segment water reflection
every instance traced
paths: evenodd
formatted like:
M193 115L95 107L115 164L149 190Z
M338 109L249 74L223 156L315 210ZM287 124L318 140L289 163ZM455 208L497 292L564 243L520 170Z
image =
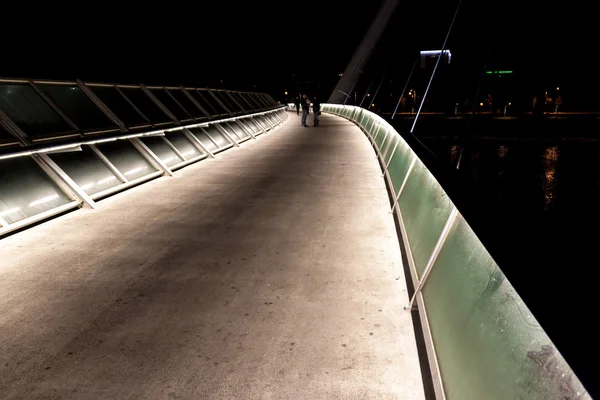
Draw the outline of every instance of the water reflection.
M507 145L501 145L498 147L497 154L498 158L500 159L504 159L506 156L508 152L508 148L509 149Z
M455 145L453 145L450 150L450 157L453 164L457 164L456 163L460 154L460 150L459 146Z
M544 171L543 180L544 200L545 202L544 207L546 211L549 208L555 199L556 183L556 165L560 154L560 150L558 146L552 146L546 148L544 152Z

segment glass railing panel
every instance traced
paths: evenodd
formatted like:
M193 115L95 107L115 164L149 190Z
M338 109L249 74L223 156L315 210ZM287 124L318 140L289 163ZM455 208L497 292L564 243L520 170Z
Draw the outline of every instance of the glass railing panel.
M364 128L367 132L371 133L371 128L373 127L374 121L373 117L372 116L368 116L366 119L365 123Z
M216 150L218 147L216 143L212 140L209 137L205 131L201 128L191 128L190 131L195 137L199 139L202 144L210 151Z
M241 121L252 130L254 134L258 134L262 131L257 124L252 118L246 118Z
M206 98L206 92L201 91L197 90L190 90L189 92L204 109L212 116L214 116L220 114Z
M71 121L81 130L94 130L117 129L117 127L90 99L78 86L43 84L39 84L39 86Z
M394 151L388 166L388 171L393 184L394 196L396 196L400 189L405 179L410 166L411 162L414 157L413 152L407 144L400 142Z
M140 140L165 164L165 165L169 167L173 165L177 164L183 161L163 139L162 137L145 137Z
M216 110L216 114L220 115L221 114L227 114L228 112L224 107L223 105L222 105L218 102L216 97L212 91L203 91L203 93L202 93L207 101L212 105L212 108Z
M27 134L34 137L73 131L73 128L50 107L46 101L35 91L31 85L23 83L0 83L0 107L10 118L15 123Z
M239 95L245 99L246 99L247 103L251 106L251 110L256 110L261 108L259 104L257 104L252 94L248 93L239 93Z
M150 89L150 91L176 118L180 121L188 119L191 119L191 115L185 110L169 95L165 89Z
M184 107L186 111L196 118L206 118L206 116L194 103L181 89L167 89L170 94Z
M589 399L580 383L529 310L464 219L459 215L442 248L423 291L424 301L447 399L474 400L487 399L491 400L518 399L542 400L551 399Z
M90 86L90 88L107 107L128 127L148 124L149 122L119 93L115 87L101 86Z
M139 110L154 124L159 123L172 122L172 119L167 116L160 108L147 94L143 92L141 88L130 88L124 87L120 89Z
M249 137L245 130L242 129L237 122L233 122L228 124L231 128L236 134L236 135L242 139L245 139Z
M12 142L17 141L17 138L11 134L6 130L2 124L0 124L0 143Z
M82 146L82 150L62 153L49 154L50 158L68 175L89 195L100 192L118 185L122 183L112 172L96 155L88 146Z
M249 111L253 108L238 94L240 93L234 92L230 92L230 95L237 100L237 101L242 107L244 111Z
M0 160L0 217L10 224L66 204L72 201L46 174L30 156Z
M201 154L197 149L184 134L180 131L175 131L173 132L167 132L166 135L167 140L185 157L188 159L193 158Z
M378 124L378 128L376 125L375 129L375 133L377 134L375 141L380 151L383 151L383 146L384 142L387 138L388 135L389 137L389 133L388 132L386 137L387 127L383 124Z
M156 170L137 150L128 140L119 140L118 141L102 143L97 145L98 148L121 173L130 181L149 174L155 172Z
M417 273L421 276L451 212L453 206L451 201L437 181L421 161L417 159L412 170L408 176L406 184L400 196L399 203Z
M226 146L230 144L231 144L223 135L214 125L210 125L209 127L203 128L206 132L216 143L219 148Z
M244 139L244 137L238 135L236 131L232 128L230 124L226 123L222 123L220 124L219 124L233 139L237 141Z
M224 95L225 92L219 91L212 91L211 93L217 98L221 101L228 111L232 113L235 112L236 108L230 103L230 100L226 99Z

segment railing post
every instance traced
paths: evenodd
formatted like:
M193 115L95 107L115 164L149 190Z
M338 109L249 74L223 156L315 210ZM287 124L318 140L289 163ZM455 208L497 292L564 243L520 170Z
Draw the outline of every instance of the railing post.
M162 138L167 145L171 148L178 157L182 159L182 161L187 161L187 158L170 142L166 136L162 137Z
M145 159L149 162L156 168L159 170L162 170L163 174L166 174L173 177L173 173L167 165L162 162L159 157L155 154L138 138L131 138L130 141L138 150Z
M51 172L46 171L50 178L58 184L56 177L58 177L74 194L77 200L81 201L86 205L93 209L96 208L96 204L92 198L74 181L46 154L36 154L31 156L44 170L45 168L40 164L43 163L48 167Z
M416 162L416 155L414 155L406 175L400 188L398 193L392 206L391 212L392 214L395 210L397 204L398 204L400 196L404 188L413 169Z
M90 148L98 157L111 171L116 177L124 183L128 183L129 181L116 167L109 159L94 145L89 145Z
M237 147L240 147L240 144L232 137L229 134L226 130L226 129L221 126L219 123L213 125L226 137L227 141L228 140Z
M241 119L234 121L235 122L242 128L242 130L246 131L252 138L256 140L256 136L253 134L252 130L243 123Z
M411 309L418 294L421 292L429 277L436 260L446 240L451 228L454 223L458 214L458 210L454 206L433 250L425 269L423 275L419 281L419 283L408 305L405 309Z
M188 138L197 149L205 154L206 154L211 158L215 158L215 155L209 150L205 147L201 141L186 128L185 127L182 131L184 135Z

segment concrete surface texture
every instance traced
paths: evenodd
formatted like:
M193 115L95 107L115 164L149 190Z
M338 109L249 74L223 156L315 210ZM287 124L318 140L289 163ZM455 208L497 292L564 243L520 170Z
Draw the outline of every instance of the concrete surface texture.
M229 151L176 172L174 177L156 180L99 202L97 210L80 210L0 240L0 399L420 399L424 397L411 316L402 309L408 300L399 247L386 189L373 149L358 128L344 119L323 115L319 128L302 128L295 112L280 128Z

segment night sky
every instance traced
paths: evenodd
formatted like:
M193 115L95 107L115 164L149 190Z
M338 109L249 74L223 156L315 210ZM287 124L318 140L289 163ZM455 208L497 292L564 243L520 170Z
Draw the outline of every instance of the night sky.
M177 84L267 91L279 98L283 91L318 91L327 97L373 19L382 1L350 2L339 1L307 2L238 2L162 3L155 8L148 7L127 9L121 3L108 3L83 10L57 10L54 4L47 9L25 14L23 9L11 13L20 18L6 18L3 22L3 54L0 76L86 80L124 83ZM566 94L591 97L590 80L597 84L592 74L596 34L594 16L585 3L569 2L568 6L539 1L482 1L464 0L448 45L453 54L454 79L465 83L460 86L466 93L456 93L457 98L474 91L488 50L492 46L489 62L492 67L517 70L524 82L563 86ZM405 81L415 56L420 49L436 49L441 46L457 3L453 1L400 0L398 7L374 54L359 88L364 90L368 84L386 74L384 91L395 92Z

